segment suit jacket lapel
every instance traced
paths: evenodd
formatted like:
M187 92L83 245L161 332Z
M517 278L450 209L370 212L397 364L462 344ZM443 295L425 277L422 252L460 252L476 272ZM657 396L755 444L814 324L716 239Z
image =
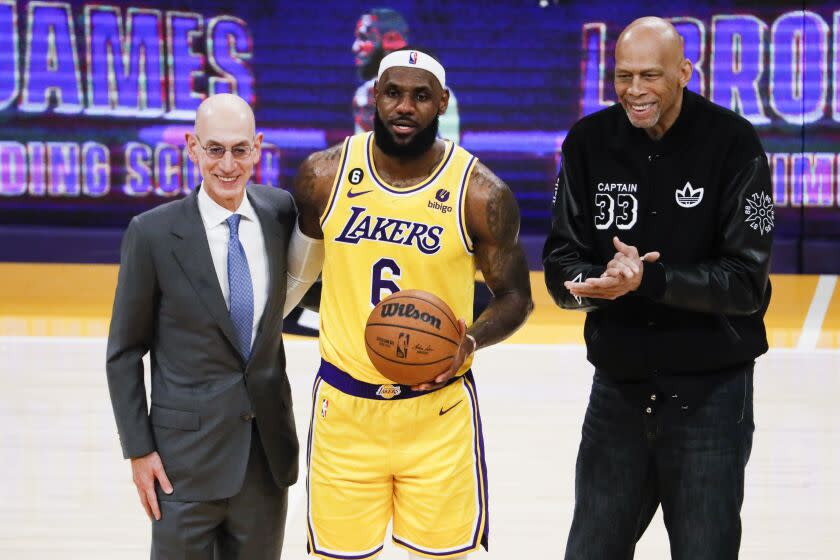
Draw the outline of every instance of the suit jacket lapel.
M238 348L236 332L227 309L212 259L204 226L198 209L197 188L183 200L183 219L172 225L171 231L176 240L173 247L173 253L188 280L195 291L199 300L219 325L222 331L234 348Z
M279 336L280 332L266 333L266 326L271 324L276 313L282 312L285 293L286 252L284 242L284 235L276 211L272 211L270 207L261 198L256 191L248 190L248 197L258 216L262 230L267 256L267 267L269 271L269 284L267 302L260 321L257 335L252 348L252 355L256 352L257 346L268 336Z

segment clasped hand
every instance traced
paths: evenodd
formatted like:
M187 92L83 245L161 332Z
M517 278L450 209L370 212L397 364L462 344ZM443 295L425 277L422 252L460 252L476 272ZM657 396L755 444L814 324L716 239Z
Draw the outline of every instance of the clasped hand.
M660 256L660 252L649 252L640 257L636 247L625 244L617 236L613 238L613 243L617 251L612 259L607 264L607 268L599 278L588 278L581 282L567 281L563 283L573 296L613 300L635 290L640 286L644 270L643 262L656 262Z

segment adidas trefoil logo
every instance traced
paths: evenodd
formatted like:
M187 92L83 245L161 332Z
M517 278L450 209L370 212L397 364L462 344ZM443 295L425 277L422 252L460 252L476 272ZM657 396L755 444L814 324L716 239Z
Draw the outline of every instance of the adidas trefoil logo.
M689 181L682 189L677 189L675 192L675 198L678 205L684 208L692 208L697 206L702 200L704 192L704 188L693 188Z

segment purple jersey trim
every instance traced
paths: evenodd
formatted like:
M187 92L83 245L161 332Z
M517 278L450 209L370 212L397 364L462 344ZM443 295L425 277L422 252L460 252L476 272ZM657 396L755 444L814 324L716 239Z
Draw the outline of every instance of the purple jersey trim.
M470 242L470 238L468 234L465 221L466 209L466 188L470 178L471 172L476 161L476 157L472 156L467 165L459 188L458 197L458 220L461 238L468 253L473 254L474 248Z
M325 225L329 218L336 201L338 199L343 180L343 176L347 161L349 157L350 145L350 139L349 137L344 140L344 145L342 149L343 155L339 170L335 180L335 183L331 198L328 202L327 208L323 215L323 219L319 224L323 227Z
M446 169L456 149L455 145L451 143L447 146L448 152L443 162L435 173L414 187L407 189L396 189L385 183L379 179L373 165L372 151L373 137L372 131L368 136L366 150L366 161L369 172L375 183L388 192L400 195L412 194L425 188L435 181L440 174Z

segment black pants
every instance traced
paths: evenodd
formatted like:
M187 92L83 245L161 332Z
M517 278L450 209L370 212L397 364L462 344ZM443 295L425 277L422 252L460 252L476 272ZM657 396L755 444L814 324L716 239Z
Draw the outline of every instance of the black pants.
M238 494L226 499L198 502L159 501L161 512L161 520L152 522L152 537L151 560L278 560L282 549L287 509L287 488L278 488L274 482L256 428L253 433L248 466L242 487Z
M734 560L738 558L741 533L740 511L744 495L744 471L751 451L753 431L753 365L749 364L709 390L701 401L687 406L680 395L648 391L646 399L638 399L640 387L614 381L600 372L595 373L589 405L584 422L576 470L575 511L565 556L566 560L628 560L633 558L635 546L661 503L671 546L671 557L675 560Z

